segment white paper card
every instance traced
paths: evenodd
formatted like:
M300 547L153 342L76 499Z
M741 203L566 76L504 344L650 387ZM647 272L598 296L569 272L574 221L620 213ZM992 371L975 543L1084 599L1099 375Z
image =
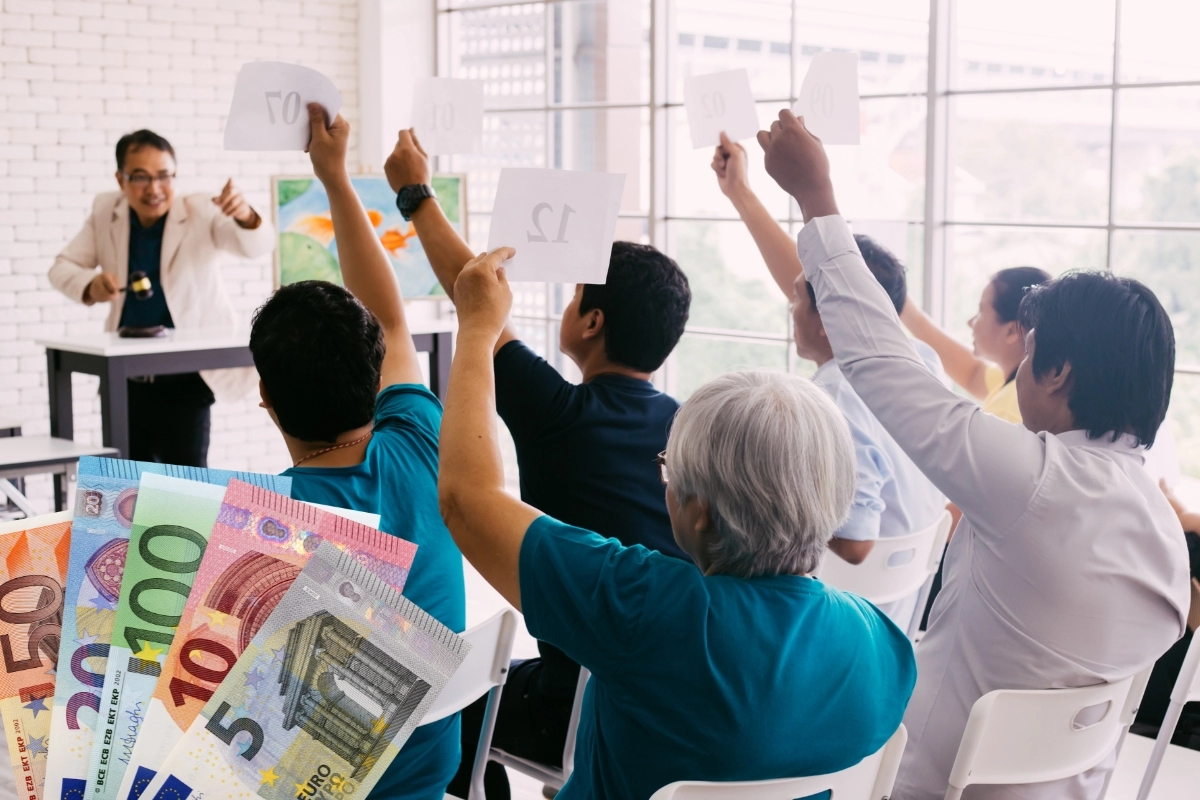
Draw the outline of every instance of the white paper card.
M689 77L684 82L684 100L692 141L693 148L714 147L719 144L719 135L723 130L731 140L738 141L755 136L759 129L759 125L748 74L744 68L729 71Z
M860 144L860 121L858 79L858 53L826 52L815 54L803 82L794 112L804 118L805 126L826 145L845 144Z
M318 71L302 66L280 62L253 62L243 65L238 74L224 136L224 149L229 150L270 151L302 151L307 148L311 133L307 105L313 102L322 104L331 119L341 110L342 98L333 83Z
M605 283L625 179L624 174L543 169L507 168L501 170L491 220L488 244L489 251L502 246L515 247L517 255L505 265L509 281L540 281L574 283Z
M484 107L483 81L432 77L418 80L414 90L412 123L421 146L429 155L471 153L478 151L482 136Z

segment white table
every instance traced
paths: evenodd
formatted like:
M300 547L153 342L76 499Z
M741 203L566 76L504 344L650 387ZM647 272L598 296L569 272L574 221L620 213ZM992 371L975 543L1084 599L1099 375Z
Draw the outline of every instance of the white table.
M127 382L129 377L189 373L204 370L253 366L248 334L231 334L220 331L169 331L167 336L158 338L120 338L114 333L102 333L80 336L38 339L35 344L45 347L47 357L51 436L73 439L73 416L71 374L75 372L100 376L102 443L117 449L123 458L129 455L128 400ZM410 322L410 328L418 351L428 353L430 388L443 401L451 364L453 324L449 319Z
M71 440L47 436L14 436L0 438L0 484L6 484L8 478L19 478L27 475L51 473L54 477L55 511L64 510L71 484L75 482L78 460L84 456L113 457L119 455L113 447L82 445ZM0 491L14 501L28 514L32 511L27 506L27 501L16 488L10 484L0 487Z

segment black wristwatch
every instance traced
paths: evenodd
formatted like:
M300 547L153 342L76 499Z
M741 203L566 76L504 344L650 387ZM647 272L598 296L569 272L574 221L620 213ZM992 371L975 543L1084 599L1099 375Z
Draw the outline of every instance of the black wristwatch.
M405 221L410 221L413 215L423 201L429 198L435 198L436 194L431 186L426 184L410 184L401 188L398 193L396 203L398 209Z

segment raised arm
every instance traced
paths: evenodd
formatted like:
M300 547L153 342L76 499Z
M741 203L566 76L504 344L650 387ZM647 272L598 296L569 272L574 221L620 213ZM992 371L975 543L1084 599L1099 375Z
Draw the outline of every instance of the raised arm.
M717 176L720 189L731 202L752 236L774 280L787 297L791 299L795 280L803 271L793 240L779 225L749 186L747 175L747 153L741 145L731 141L722 131L721 143L716 149L711 167Z
M511 248L501 248L467 263L456 283L459 327L440 436L439 499L443 519L464 556L494 588L517 609L521 609L519 570L520 550L527 528L541 513L505 492L503 466L496 423L493 348L507 321L513 299L501 265L515 253Z
M413 214L412 222L436 276L447 295L452 301L456 300L454 289L457 278L467 263L474 258L474 253L446 217L438 202L428 200L421 203ZM428 157L411 129L401 130L393 152L385 162L385 172L392 190L398 192L408 185L429 185L431 180L431 171ZM503 345L518 338L510 322L506 324L494 347L497 352Z
M341 271L346 288L378 318L384 333L386 349L382 367L381 388L398 383L422 383L422 374L415 347L408 329L400 288L389 259L362 204L353 188L346 166L346 156L350 126L340 115L326 128L324 109L318 104L310 104L309 109L312 134L309 152L316 175L325 187L329 200Z
M908 297L899 319L916 338L931 346L939 356L946 374L957 384L974 397L981 400L987 395L986 374L987 362L975 356L970 349L944 331Z
M798 239L799 254L815 290L818 308L838 364L860 398L925 475L970 518L978 531L993 535L1002 535L1025 510L1044 468L1046 445L1040 436L983 412L975 403L955 395L927 370L905 334L889 298L867 268L846 223L838 213L823 146L786 108L768 132L759 132L768 173L799 202L806 224Z

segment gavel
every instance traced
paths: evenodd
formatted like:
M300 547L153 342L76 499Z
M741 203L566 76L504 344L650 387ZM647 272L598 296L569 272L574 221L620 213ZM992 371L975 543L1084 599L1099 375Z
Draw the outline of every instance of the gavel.
M154 294L154 290L151 282L147 274L143 271L135 271L129 275L129 287L118 290L121 292L131 290L139 301L151 298Z

